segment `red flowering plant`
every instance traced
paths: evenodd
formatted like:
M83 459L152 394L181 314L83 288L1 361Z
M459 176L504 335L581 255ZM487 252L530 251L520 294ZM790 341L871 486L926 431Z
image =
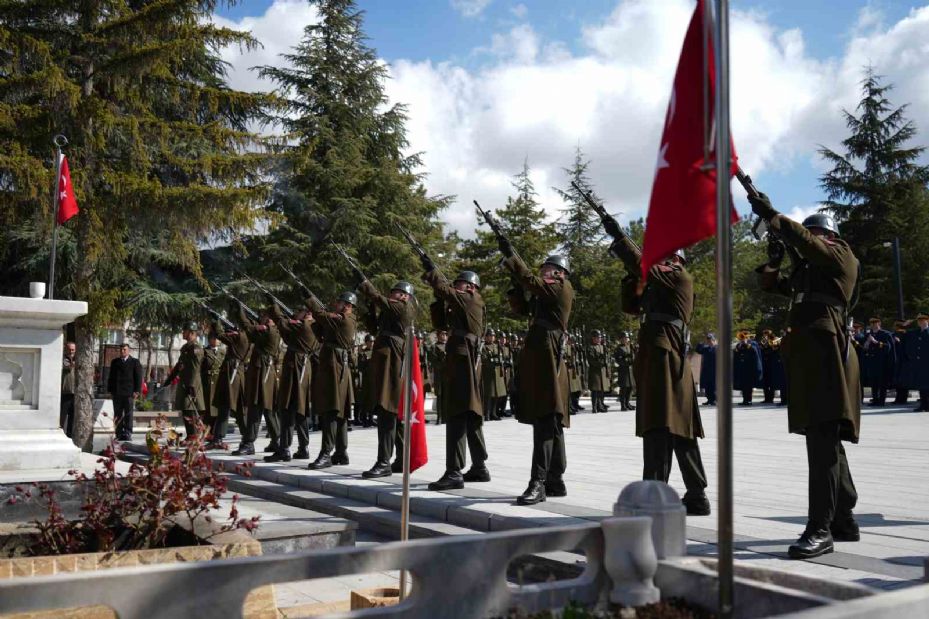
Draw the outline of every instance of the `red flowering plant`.
M145 462L133 462L125 473L117 472L117 459L126 452L122 446L114 442L104 450L92 477L75 470L68 471L75 481L86 485L78 518L70 519L65 516L55 490L47 484L35 484L28 488L16 487L17 494L9 498L10 503L35 497L46 505L48 516L44 522L38 521L27 552L36 556L158 548L169 546L171 532L180 524L192 532L196 521L210 523L208 536L192 536L195 544L206 543L214 536L236 529L251 531L257 528L259 517L241 518L238 509L238 495L232 494L227 521L214 523L212 512L221 508L220 501L228 491L222 464L214 466L204 453L204 432L201 424L194 436L181 442L162 416L156 426L145 435L150 457ZM235 473L250 477L250 464L235 466Z

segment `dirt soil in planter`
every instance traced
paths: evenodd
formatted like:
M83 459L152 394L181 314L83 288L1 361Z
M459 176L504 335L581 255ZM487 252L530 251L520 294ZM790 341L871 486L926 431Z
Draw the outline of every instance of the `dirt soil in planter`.
M632 608L611 605L610 609L605 611L597 611L573 605L567 607L557 614L550 611L532 614L516 611L511 612L506 619L715 619L716 615L701 607L692 604L680 598L670 598L653 604Z

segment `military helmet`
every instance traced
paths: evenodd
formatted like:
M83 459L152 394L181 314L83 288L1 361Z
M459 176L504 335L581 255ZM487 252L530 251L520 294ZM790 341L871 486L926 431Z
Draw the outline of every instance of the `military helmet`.
M375 340L373 335L369 333L364 336L364 342L367 342Z
M486 336L495 336L495 330L491 327L487 327L484 334Z
M554 254L549 256L543 261L543 265L552 265L568 273L570 273L569 261L567 257L559 254Z
M352 305L356 306L358 301L357 296L354 292L350 291L345 291L339 296L338 300Z
M186 331L198 332L201 328L199 323L195 321L189 321L185 327Z
M471 284L479 288L481 287L481 283L479 275L475 272L466 270L460 272L454 281L456 282L461 281Z
M414 288L412 284L406 281L398 281L391 287L391 291L400 291L414 297L415 292Z
M833 218L827 214L821 213L815 213L805 218L802 223L803 227L808 229L813 228L820 228L839 236L839 231Z
M591 333L591 336L594 337L600 337L602 336L602 332L598 329L594 329Z

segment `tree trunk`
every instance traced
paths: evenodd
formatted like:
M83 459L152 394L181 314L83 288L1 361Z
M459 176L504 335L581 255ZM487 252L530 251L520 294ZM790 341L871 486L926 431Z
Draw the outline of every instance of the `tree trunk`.
M92 451L93 427L94 359L96 352L93 347L94 341L94 333L87 323L87 316L76 319L76 375L73 432L72 439L75 445L87 452Z

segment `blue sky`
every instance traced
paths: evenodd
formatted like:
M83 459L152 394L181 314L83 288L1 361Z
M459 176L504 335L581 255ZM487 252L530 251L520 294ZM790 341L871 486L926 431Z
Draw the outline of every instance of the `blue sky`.
M643 216L662 121L686 19L693 4L688 0L390 0L359 0L371 46L391 65L392 78L387 90L394 100L410 103L410 131L414 149L425 151L429 191L458 195L463 206L474 196L498 204L508 192L508 179L528 157L543 202L554 200L551 185L560 182L560 168L569 164L577 144L592 158L594 179L602 194L627 216ZM911 17L918 2L897 0L733 0L733 135L743 163L780 208L798 216L813 209L823 197L817 182L822 170L815 151L820 143L835 147L845 134L839 109L854 106L862 65L871 63L897 85L893 103L911 102L917 127L929 129L927 84L929 79L929 52L922 49L929 38L929 9L918 20ZM245 27L261 19L276 0L247 0L219 15ZM472 213L465 206L452 208L448 222L467 233ZM587 75L591 77L561 87L554 81ZM251 59L232 60L241 70ZM549 100L565 96L562 108ZM264 27L276 37L273 23ZM603 82L615 79L620 88Z

